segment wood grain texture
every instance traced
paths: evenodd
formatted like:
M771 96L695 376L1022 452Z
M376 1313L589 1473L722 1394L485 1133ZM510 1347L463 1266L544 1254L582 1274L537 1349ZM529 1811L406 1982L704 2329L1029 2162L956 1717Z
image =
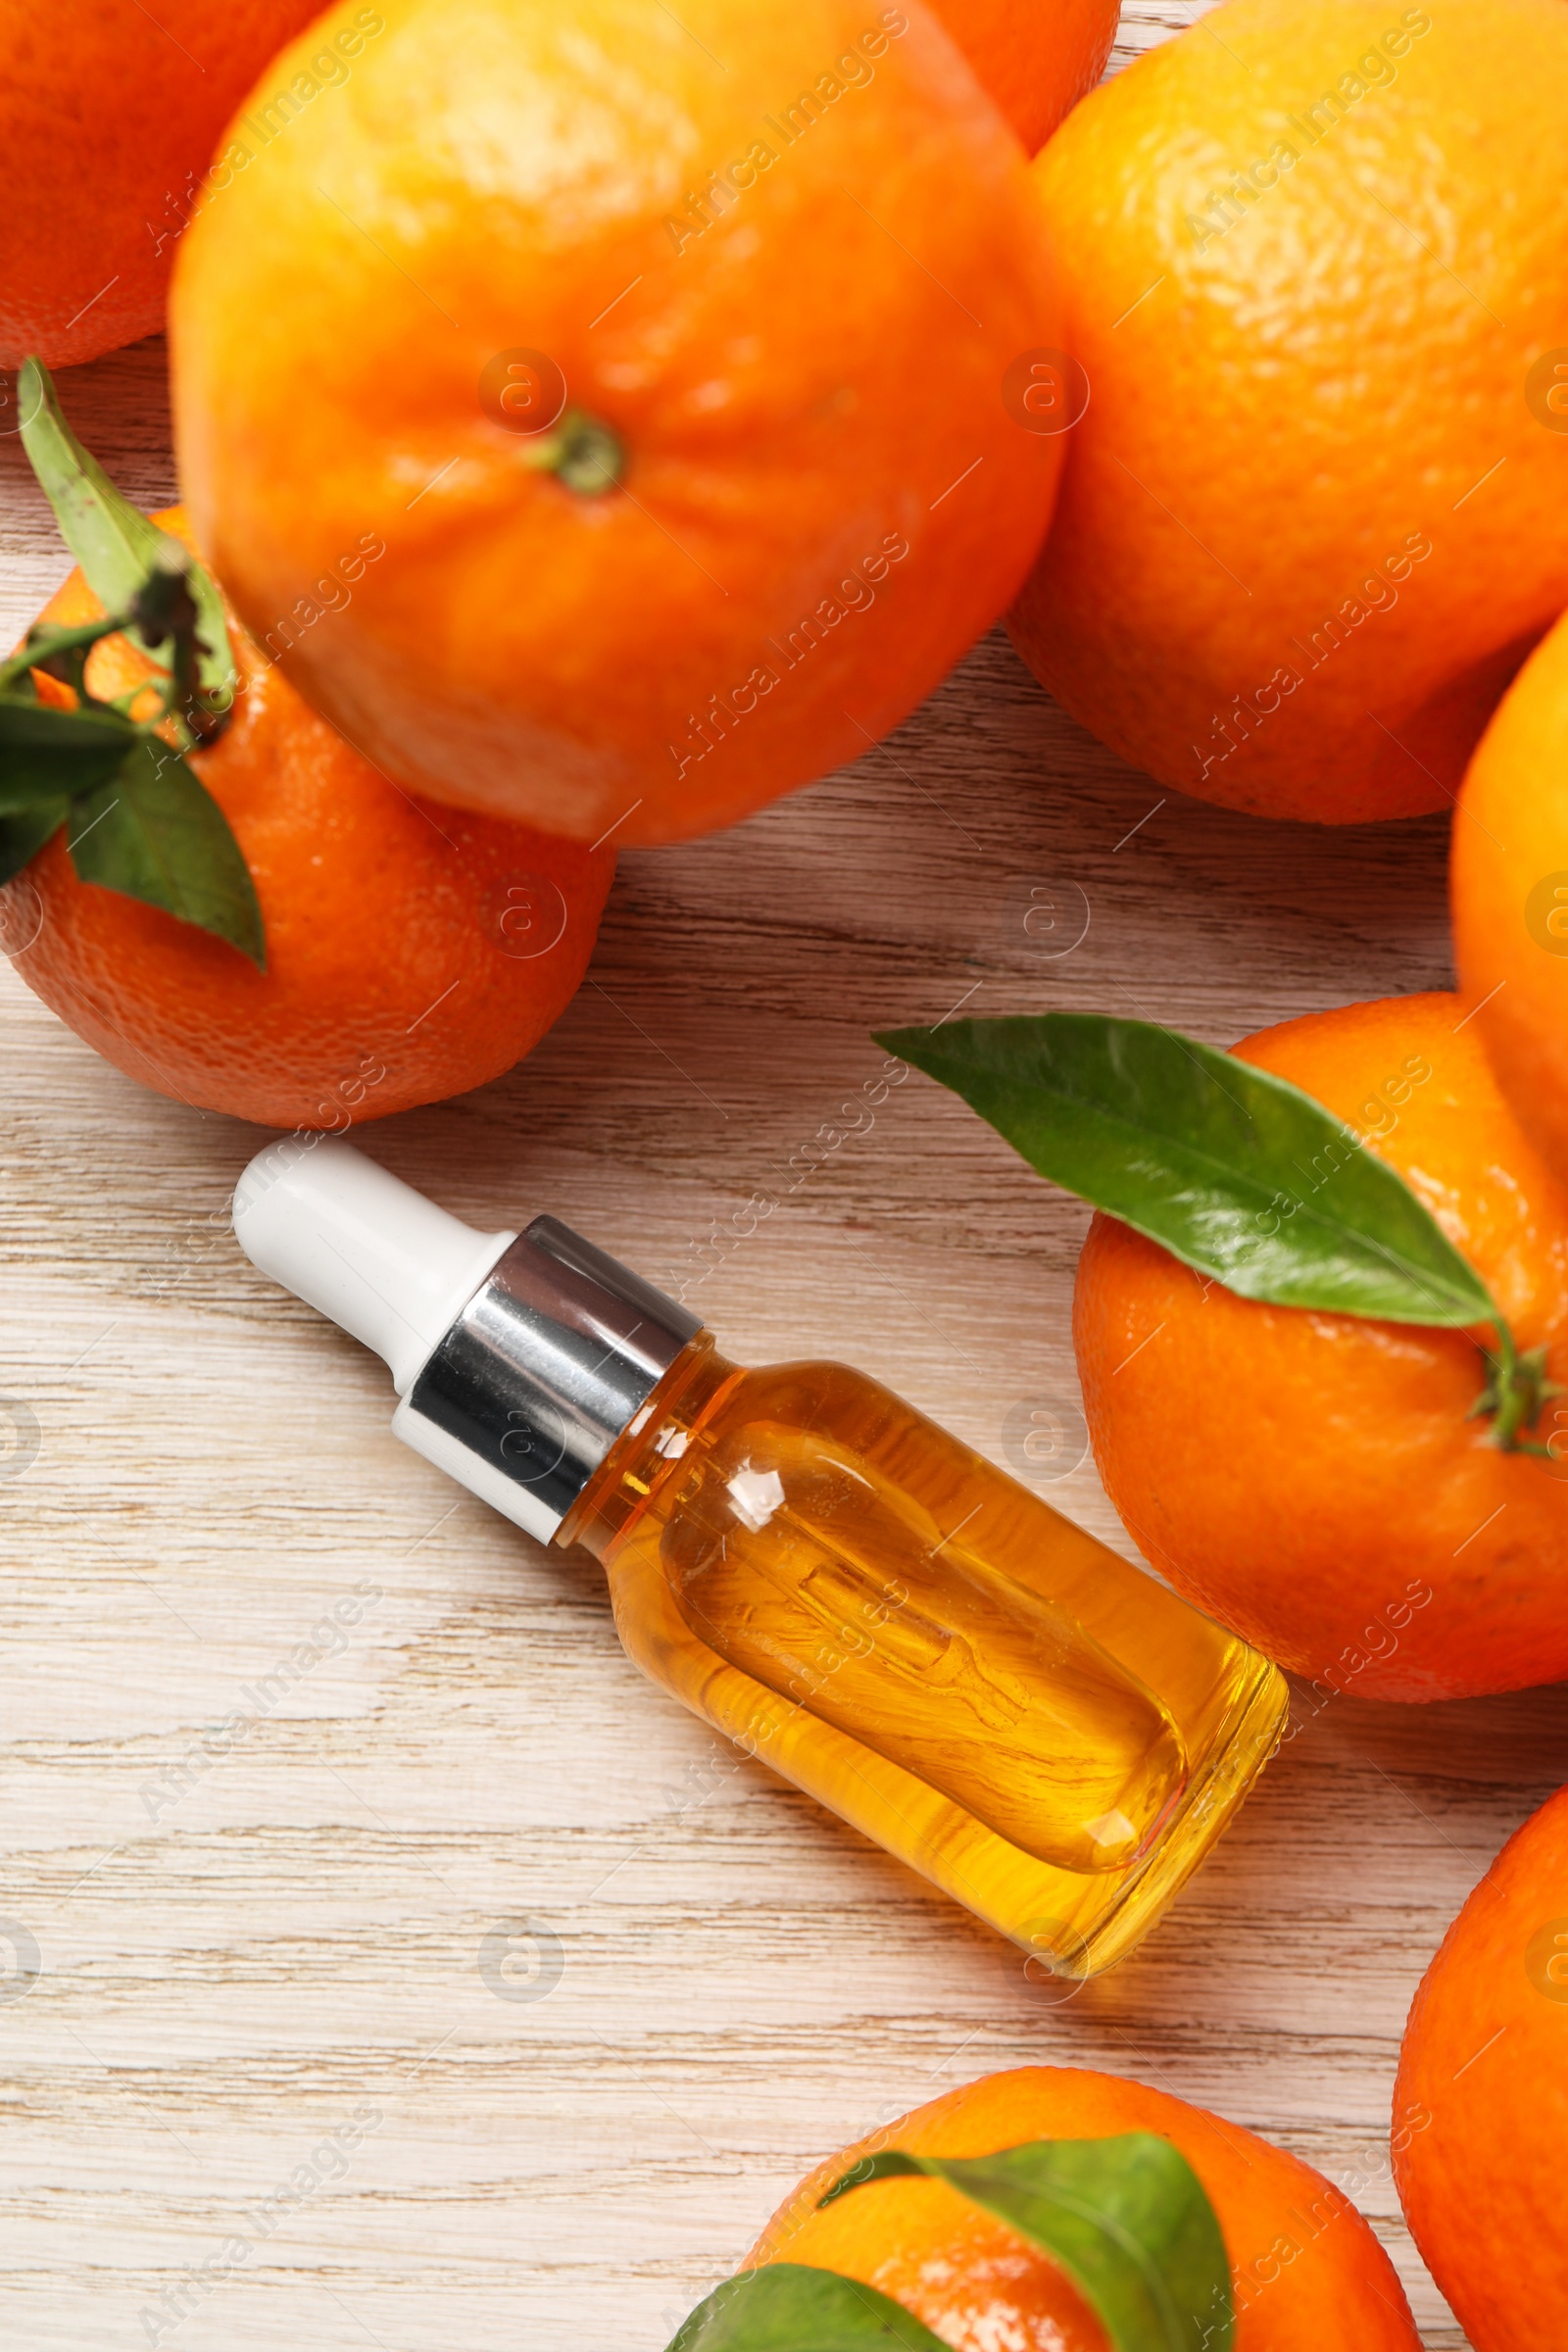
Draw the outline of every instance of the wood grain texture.
M828 2148L971 2074L1044 2058L1134 2073L1275 2137L1347 2187L1391 2244L1434 2352L1463 2344L1403 2234L1386 2157L1391 2082L1406 2003L1448 1920L1499 1842L1568 1772L1562 1693L1411 1711L1337 1699L1280 1756L1223 1846L1137 1959L1067 2002L1024 1981L1019 1955L683 1715L623 1660L593 1566L542 1551L391 1441L380 1367L256 1276L227 1236L226 1196L259 1133L144 1093L94 1058L7 972L0 1440L5 1710L0 1951L0 2315L28 2352L131 2352L162 2293L235 2237L250 2249L164 2339L186 2351L451 2352L655 2352L804 2169ZM1160 796L1056 711L998 634L884 749L717 841L624 858L589 985L531 1062L478 1095L370 1130L372 1151L459 1211L494 1223L551 1207L691 1298L742 1357L836 1352L865 1366L1000 1459L1020 1403L1074 1404L1068 1303L1085 1211L1043 1186L961 1105L918 1079L892 1093L870 1128L813 1165L811 1140L878 1068L872 1026L1048 1005L1126 1006L1225 1042L1271 1019L1448 980L1440 822L1316 835ZM134 496L172 496L162 348L153 343L71 374L72 417ZM65 566L14 437L0 435L0 624L18 633ZM1039 888L1088 927L1070 953L1042 958L1021 921ZM1126 1548L1087 1462L1050 1488L1051 1498ZM241 1706L262 1719L224 1760L205 1762L200 1736ZM539 1975L497 1973L508 1923L532 1922ZM1122 59L1186 15L1141 6L1123 23ZM301 1662L328 1609L358 1593L359 1620ZM732 1212L763 1187L782 1206L744 1240Z

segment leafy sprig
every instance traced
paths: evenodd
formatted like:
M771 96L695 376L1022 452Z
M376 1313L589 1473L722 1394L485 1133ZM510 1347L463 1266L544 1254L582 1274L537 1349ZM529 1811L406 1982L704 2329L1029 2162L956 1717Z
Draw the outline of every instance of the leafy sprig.
M1487 1438L1502 1450L1545 1455L1547 1447L1526 1434L1560 1388L1545 1376L1545 1349L1520 1350L1490 1289L1396 1170L1313 1098L1282 1078L1161 1025L1102 1014L1055 1012L879 1033L876 1041L960 1095L1042 1174L1158 1243L1187 1264L1244 1298L1279 1305L1494 1335L1491 1346L1479 1341L1487 1377L1472 1413L1492 1420Z
M826 2190L819 2207L879 2180L918 2175L943 2180L1060 2264L1096 2311L1116 2352L1230 2352L1235 2325L1228 2256L1220 2224L1195 2170L1175 2145L1155 2133L1136 2132L1090 2140L1039 2140L973 2159L943 2159L891 2150L863 2159ZM941 2352L940 2341L901 2304L859 2281L811 2266L778 2263L727 2279L684 2322L667 2352Z
M266 970L265 931L253 880L227 820L184 756L218 740L233 708L235 673L220 598L211 577L180 544L122 496L69 429L46 368L29 359L21 380L22 438L72 552L106 611L103 619L71 627L35 624L18 652L0 665L0 884L12 880L62 828L77 877L142 901L223 939ZM150 677L118 697L100 697L87 684L89 657L97 643L124 634L154 664ZM40 674L69 689L71 708L39 694Z

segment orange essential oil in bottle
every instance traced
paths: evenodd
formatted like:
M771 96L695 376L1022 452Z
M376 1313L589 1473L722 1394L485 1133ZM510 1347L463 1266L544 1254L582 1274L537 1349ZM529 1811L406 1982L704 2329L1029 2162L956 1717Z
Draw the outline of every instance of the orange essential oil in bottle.
M342 1143L272 1145L252 1162L235 1194L235 1231L256 1262L387 1357L399 1394L396 1433L545 1542L586 1546L606 1567L619 1636L635 1663L705 1720L1062 1974L1096 1974L1131 1949L1205 1853L1275 1745L1288 1702L1285 1681L1270 1663L873 1381L837 1363L801 1362L749 1371L725 1360L690 1313L550 1217L517 1235L477 1235Z

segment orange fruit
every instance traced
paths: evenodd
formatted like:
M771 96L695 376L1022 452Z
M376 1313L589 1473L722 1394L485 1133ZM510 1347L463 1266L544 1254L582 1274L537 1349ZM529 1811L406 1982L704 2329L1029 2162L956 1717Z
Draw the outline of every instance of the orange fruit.
M1503 1093L1527 1133L1555 1168L1568 1173L1568 621L1551 630L1504 698L1470 765L1453 829L1449 880L1459 981Z
M1207 1282L1117 1220L1096 1216L1079 1261L1073 1332L1095 1457L1111 1499L1144 1554L1187 1596L1284 1665L1328 1690L1400 1701L1453 1697L1543 1684L1567 1676L1568 1462L1496 1448L1473 1410L1486 1369L1470 1334L1259 1304ZM1316 1097L1397 1169L1490 1288L1522 1349L1546 1345L1548 1372L1568 1381L1568 1196L1530 1145L1500 1095L1458 997L1436 993L1339 1008L1261 1031L1234 1051ZM1547 1402L1533 1442L1568 1447L1564 1399ZM1317 1163L1302 1172L1302 1200L1334 1177Z
M4 893L6 941L21 976L75 1032L129 1076L198 1106L274 1126L336 1129L465 1091L499 1075L531 1050L568 1004L587 968L614 857L515 826L422 805L394 786L306 707L255 642L231 619L229 633L243 687L227 732L189 761L225 814L253 874L267 931L267 974L226 943L149 905L76 878L60 832ZM152 667L122 637L94 648L87 683L100 696L129 692ZM42 619L68 624L101 616L103 608L75 571L44 610ZM190 541L181 509L155 518ZM45 699L69 700L69 690L40 678Z
M1119 0L930 0L932 10L963 52L982 84L1032 155L1043 144L1078 100L1099 81L1107 62L1119 21Z
M80 363L161 329L174 243L190 215L207 197L205 176L215 141L234 108L273 53L318 14L317 0L229 0L219 10L201 0L160 0L154 13L133 0L72 0L68 16L38 8L35 0L0 0L0 48L7 66L0 89L0 216L7 225L0 274L0 367L16 368L30 352L56 368ZM321 73L347 73L349 63L337 52Z
M383 0L387 24L338 100L314 106L248 163L182 243L172 306L176 440L197 531L248 626L264 635L368 528L389 552L330 635L306 634L288 659L300 690L404 785L587 840L666 841L723 824L864 751L931 689L1020 585L1048 521L1061 445L1007 413L1002 381L1019 355L1059 340L1054 280L1028 170L1015 141L934 19L859 0L758 8L753 0L580 0L565 27L554 0Z
M1390 2259L1357 2210L1317 2172L1236 2125L1145 2085L1086 2069L1028 2067L996 2074L935 2099L819 2164L781 2206L748 2258L748 2267L782 2261L828 2269L876 2287L911 2311L956 2352L1108 2352L1108 2338L1097 2316L1056 2263L944 2182L906 2178L871 2182L817 2213L816 2200L862 2155L884 2147L951 2157L981 2155L1040 2138L1098 2138L1135 2132L1154 2132L1175 2144L1195 2167L1220 2223L1230 2260L1237 2318L1234 2352L1309 2352L1352 2344L1357 2352L1419 2352L1419 2340Z
M1418 2248L1477 2352L1540 2352L1568 2342L1568 2241L1562 2227L1561 2174L1568 2133L1568 1792L1565 1788L1548 1800L1510 1839L1464 1906L1423 1979L1406 2025L1396 2095L1395 2173L1401 2201Z
M1568 116L1568 13L1559 0L1493 0L1485 9L1402 7L1397 0L1231 0L1085 100L1034 166L1066 282L1065 346L1088 375L1088 409L1073 431L1053 531L1010 623L1022 656L1076 718L1168 787L1265 815L1344 823L1445 807L1492 709L1529 649L1568 603L1568 437L1547 402L1568 380L1568 242L1561 234L1561 128Z

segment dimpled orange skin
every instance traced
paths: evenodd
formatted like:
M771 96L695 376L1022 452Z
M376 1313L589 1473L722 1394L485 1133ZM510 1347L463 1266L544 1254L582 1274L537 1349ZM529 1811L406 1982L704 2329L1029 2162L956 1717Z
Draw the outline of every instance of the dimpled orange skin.
M59 833L10 887L9 936L36 938L14 957L16 971L74 1031L130 1077L198 1106L277 1127L342 1128L477 1087L507 1070L538 1043L581 984L613 870L613 854L412 800L375 771L318 717L232 620L231 641L245 686L226 733L190 762L226 815L254 878L266 925L269 967L265 976L229 945L148 905L76 878ZM151 666L122 639L107 640L87 682L100 695L128 691ZM102 615L102 606L74 571L40 616L63 625ZM531 924L560 931L545 953L521 957ZM189 540L184 514L177 508L155 518Z
M1494 1068L1515 1115L1555 1169L1568 1176L1568 621L1549 632L1502 702L1471 762L1455 822L1450 855L1450 890L1458 976Z
M1120 1222L1097 1214L1080 1258L1073 1336L1096 1460L1114 1504L1145 1555L1186 1595L1288 1668L1330 1688L1396 1701L1459 1697L1543 1684L1568 1676L1568 1411L1550 1401L1535 1434L1565 1456L1550 1462L1489 1445L1486 1421L1466 1418L1484 1384L1484 1362L1468 1334L1269 1306L1210 1285ZM1396 1166L1488 1285L1523 1349L1547 1343L1549 1373L1568 1383L1568 1197L1538 1156L1502 1101L1459 998L1436 993L1345 1007L1261 1031L1234 1051L1290 1081L1369 1136L1368 1147Z
M1001 109L1031 155L1037 151L1078 100L1099 81L1107 62L1119 21L1119 0L932 0L933 11L964 53L985 89Z
M1425 1975L1406 2025L1395 2098L1395 2175L1406 2218L1423 2258L1477 2352L1544 2352L1568 2341L1568 2238L1562 2227L1562 2162L1568 2139L1568 1793L1552 1796L1511 1838L1469 1898Z
M1044 535L1061 452L1004 409L1001 378L1019 352L1059 340L1054 278L1020 147L934 18L862 0L695 1L675 14L648 1L385 0L386 25L347 84L257 154L183 241L171 311L181 478L201 536L244 618L264 633L369 528L390 551L327 647L312 634L291 658L302 692L406 785L588 840L663 841L715 828L862 754L931 689L1014 595ZM570 402L611 427L625 449L624 486L588 496L539 467L540 438L511 430L480 403L479 377L494 357L538 350L564 371ZM793 144L780 121L806 91Z
M1492 709L1533 643L1568 604L1568 434L1546 429L1525 397L1528 370L1568 339L1568 243L1561 235L1561 124L1568 116L1568 13L1559 0L1497 0L1484 9L1406 10L1399 0L1233 0L1087 98L1034 166L1067 279L1065 344L1089 373L1091 405L1073 432L1053 532L1009 624L1022 657L1077 719L1166 786L1262 815L1340 823L1446 808ZM1344 99L1342 118L1314 138L1309 112L1326 90Z
M1108 2352L1109 2339L1096 2315L1057 2264L943 2182L903 2179L870 2183L817 2213L815 2202L862 2154L884 2147L951 2157L979 2155L1041 2138L1094 2138L1135 2132L1156 2132L1188 2156L1214 2207L1230 2258L1237 2317L1234 2352L1419 2352L1419 2340L1390 2259L1356 2209L1319 2174L1245 2130L1157 2090L1090 2070L1033 2066L996 2074L934 2100L818 2165L781 2206L748 2258L748 2267L781 2260L828 2269L882 2289L960 2352Z
M222 124L270 56L317 15L317 0L160 0L154 16L134 0L70 0L69 12L50 11L31 0L0 0L0 214L6 232L0 267L0 367L16 368L30 352L56 368L80 363L161 329L174 244Z

